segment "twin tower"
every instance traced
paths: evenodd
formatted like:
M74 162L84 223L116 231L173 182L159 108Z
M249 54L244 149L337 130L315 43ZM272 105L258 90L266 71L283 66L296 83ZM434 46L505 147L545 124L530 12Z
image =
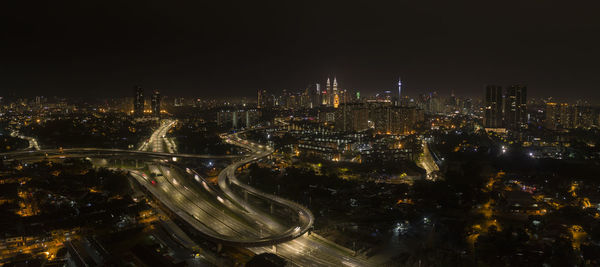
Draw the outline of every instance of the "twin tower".
M321 100L321 104L324 106L332 106L337 109L340 103L346 103L347 99L346 90L339 90L336 77L334 75L333 84L333 89L329 76L327 79L326 85L326 89L322 91ZM398 95L397 101L399 106L402 96L402 81L400 77L398 80ZM317 86L317 92L319 90Z
M332 89L330 79L328 76L326 84L326 90L323 90L322 95L322 105L327 106L332 106L335 108L339 107L340 101L340 94L336 77L334 77L333 82L333 87Z

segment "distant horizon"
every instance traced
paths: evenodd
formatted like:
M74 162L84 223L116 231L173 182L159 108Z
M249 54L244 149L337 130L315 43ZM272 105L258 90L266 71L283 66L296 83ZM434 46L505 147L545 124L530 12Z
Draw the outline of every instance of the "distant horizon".
M126 90L120 90L120 95L101 95L85 93L79 94L35 94L29 93L19 94L15 93L13 97L33 98L37 96L69 98L90 99L107 99L133 97L134 84L127 89L132 89L129 95ZM160 90L162 97L170 97L199 98L220 100L248 98L255 98L258 89L251 93L234 96L218 95L212 95L202 92L199 94L194 95L190 93L180 94L173 94L168 90L140 85L145 90ZM528 101L532 99L545 99L552 98L559 102L574 102L582 100L586 101L591 104L600 105L599 99L590 99L585 96L573 97L561 97L549 95L544 96L536 94L527 84L523 84L528 87ZM416 98L421 94L426 94L436 92L443 97L447 97L452 94L452 90L444 91L439 90L429 91L424 91L417 93L412 93L403 86L402 94L411 98ZM462 94L460 91L454 90L455 97L470 98L476 100L482 100L485 96L484 90L486 85L482 85L481 94L477 95ZM371 90L355 90L361 92L361 96L373 96L381 92L390 91L394 92L394 88L384 89L379 91ZM296 93L302 92L306 89L287 89L271 90L266 89L269 93L280 94L285 90ZM10 91L0 94L0 97L8 97L13 95ZM498 85L505 89L511 85ZM322 89L325 84L321 83ZM84 89L78 92L85 92ZM340 87L342 90L347 88Z

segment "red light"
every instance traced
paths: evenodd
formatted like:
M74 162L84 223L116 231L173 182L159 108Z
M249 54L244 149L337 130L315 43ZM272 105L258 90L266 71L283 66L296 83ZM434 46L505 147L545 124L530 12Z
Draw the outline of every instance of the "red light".
M152 180L151 182L153 185L156 184L156 181Z

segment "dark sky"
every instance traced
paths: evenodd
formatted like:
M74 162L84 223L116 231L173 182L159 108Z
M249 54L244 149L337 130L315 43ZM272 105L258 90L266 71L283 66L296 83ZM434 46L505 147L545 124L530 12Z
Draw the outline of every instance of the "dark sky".
M314 82L324 82L328 74L337 76L341 87L369 92L394 88L399 75L403 77L406 93L412 95L433 89L447 95L453 88L458 95L481 96L484 83L507 85L518 82L528 84L530 95L581 98L600 100L600 20L598 1L561 1L539 0L501 1L396 1L387 3L375 1L276 1L260 4L256 1L215 1L211 4L195 1L185 4L180 1L54 1L37 2L9 0L0 4L0 95L10 92L27 95L104 96L122 96L131 94L133 85L139 84L148 89L158 88L166 95L204 96L255 95L256 89L301 89Z

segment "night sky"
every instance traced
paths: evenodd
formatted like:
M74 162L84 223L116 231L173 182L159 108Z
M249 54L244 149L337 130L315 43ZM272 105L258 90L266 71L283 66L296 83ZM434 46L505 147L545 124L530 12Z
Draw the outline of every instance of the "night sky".
M44 4L28 1L3 1L0 7L0 94L83 96L130 96L136 83L148 89L159 89L166 95L203 96L255 95L256 89L279 90L297 90L315 82L324 82L328 74L336 75L342 88L371 92L393 89L401 75L408 95L435 90L446 95L453 89L457 95L482 96L484 84L508 85L514 83L528 84L530 96L555 96L560 98L600 100L600 18L598 1L551 1L547 0L505 1L414 1L393 1L394 5L373 1L314 2L306 1L241 2L222 1L218 4L206 4L201 1L184 4L173 1L48 1Z

